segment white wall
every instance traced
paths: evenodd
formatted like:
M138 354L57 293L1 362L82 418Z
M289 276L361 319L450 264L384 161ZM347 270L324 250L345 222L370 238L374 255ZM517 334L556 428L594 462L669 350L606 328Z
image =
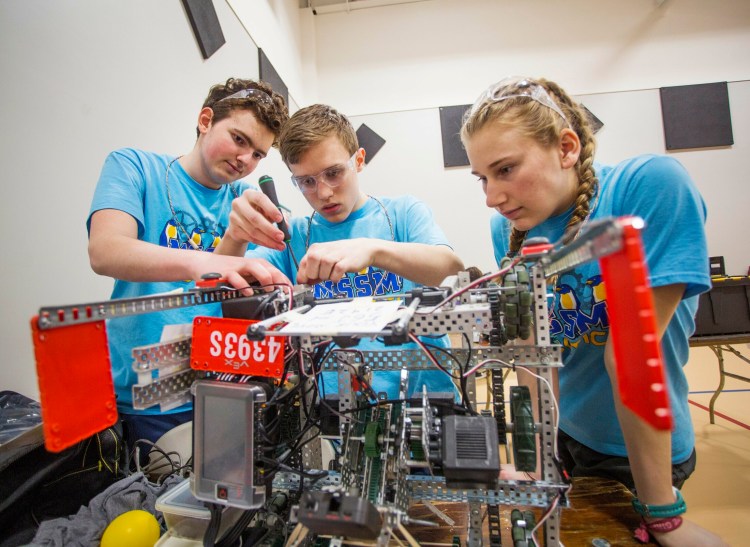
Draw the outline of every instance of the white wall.
M663 86L748 79L750 68L742 53L750 52L750 3L746 0L625 0L436 0L316 16L318 77L320 98L351 115L397 111L469 103L489 84L509 74L544 76L560 82L574 95L655 88Z
M256 37L254 41L225 0L214 1L226 42L208 61L203 59L180 0L0 0L0 106L5 129L0 133L0 178L5 189L0 224L7 246L0 267L3 282L0 339L0 390L14 390L38 398L29 322L40 306L94 301L109 298L112 280L95 275L89 268L85 222L93 192L105 155L114 148L132 146L178 154L188 152L194 143L197 114L210 86L231 76L258 78L257 46L262 47L288 83L291 97L307 100L306 87L312 65L288 63L287 58L304 58L278 47L290 27L302 28L307 14L297 8L297 0L251 3L268 33L268 45ZM279 180L288 177L288 171L275 153L259 169Z
M226 0L252 38L263 50L290 90L290 95L297 105L306 105L315 102L317 95L317 69L315 61L316 45L316 36L315 19L310 10L300 10L298 1L290 0Z

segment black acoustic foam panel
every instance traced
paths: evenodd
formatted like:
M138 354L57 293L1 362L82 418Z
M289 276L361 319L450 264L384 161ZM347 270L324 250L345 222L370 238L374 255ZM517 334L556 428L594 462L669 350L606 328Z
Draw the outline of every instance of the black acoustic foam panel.
M595 134L604 126L603 122L592 112L584 105L581 102L580 105L584 112L587 116L593 132Z
M660 92L666 149L670 150L727 146L733 145L733 137L729 104L727 82L667 87L660 88Z
M471 105L459 105L457 106L448 106L439 108L444 163L444 167L469 166L469 161L466 152L460 139L460 131L464 114L469 109Z
M289 103L288 92L288 88L262 49L258 48L259 70L259 79L271 85L272 89L283 97L288 105Z
M181 0L186 11L195 37L199 45L203 58L208 59L226 42L212 0Z
M366 153L365 158L365 163L368 164L371 160L383 146L386 141L377 133L365 124L361 124L357 130L356 133L358 141L360 147L364 148Z

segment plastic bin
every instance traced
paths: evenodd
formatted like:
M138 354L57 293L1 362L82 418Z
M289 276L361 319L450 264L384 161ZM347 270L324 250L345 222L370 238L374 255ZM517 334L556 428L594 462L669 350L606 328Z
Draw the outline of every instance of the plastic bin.
M154 545L154 547L203 547L203 541L181 538L173 536L171 531L168 531L162 535L158 541Z
M712 278L713 288L708 292L700 295L699 305L696 317L696 330L693 337L750 333L750 277L739 276Z
M169 531L170 537L191 540L202 541L210 520L210 512L204 505L202 501L196 499L190 489L190 481L187 479L158 498L155 505L155 509L162 512ZM223 507L221 523L217 539L221 538L225 531L237 521L244 511L240 508L230 507Z

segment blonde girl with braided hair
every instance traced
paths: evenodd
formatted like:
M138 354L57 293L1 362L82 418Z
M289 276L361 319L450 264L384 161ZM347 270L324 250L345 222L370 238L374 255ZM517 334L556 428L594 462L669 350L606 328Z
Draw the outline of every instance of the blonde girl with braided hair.
M608 167L594 161L595 138L585 111L556 83L543 79L516 77L500 81L483 92L465 116L461 136L473 171L486 193L486 205L496 211L490 222L496 261L516 254L528 239L543 237L556 244L570 244L594 219L634 215L646 220L642 234L675 427L671 432L657 431L624 407L619 395L606 306L606 295L597 261L560 275L551 289L554 300L550 304L550 337L563 347L563 367L558 374L560 411L558 452L563 465L572 476L598 476L619 480L635 493L634 509L644 517L635 537L643 540L654 539L663 546L724 545L720 537L681 517L687 508L679 489L695 467L694 433L688 407L688 385L682 368L688 359L688 339L693 331L698 295L710 288L705 231L706 206L686 171L674 158L645 154Z

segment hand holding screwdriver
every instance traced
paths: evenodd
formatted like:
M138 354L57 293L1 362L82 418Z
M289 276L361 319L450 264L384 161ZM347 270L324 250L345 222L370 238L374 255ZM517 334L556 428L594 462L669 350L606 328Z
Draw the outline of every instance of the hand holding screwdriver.
M270 199L261 192L254 189L247 189L237 198L232 201L232 207L229 217L229 224L217 250L221 254L244 255L247 248L248 243L281 251L285 250L285 234L274 224L284 218L279 208L273 205Z
M300 268L291 246L291 236L284 216L279 207L279 203L273 179L269 175L264 175L259 180L259 185L261 190L280 211L282 215L281 221L277 222L277 225L284 235L284 241L289 251L296 268Z

